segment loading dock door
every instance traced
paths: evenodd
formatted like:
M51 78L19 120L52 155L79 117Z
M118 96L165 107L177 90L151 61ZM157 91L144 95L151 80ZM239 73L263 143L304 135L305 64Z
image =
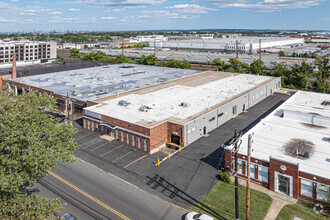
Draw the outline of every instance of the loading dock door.
M173 143L179 146L181 141L181 140L180 136L172 134L171 135L171 143Z

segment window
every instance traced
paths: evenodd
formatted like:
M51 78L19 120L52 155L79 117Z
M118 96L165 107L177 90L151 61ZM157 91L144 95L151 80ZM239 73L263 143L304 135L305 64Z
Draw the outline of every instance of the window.
M301 179L301 195L311 198L313 198L313 182L309 180L305 179Z
M218 117L224 116L222 115L225 113L221 112L223 113L218 114Z
M233 115L237 115L237 106L235 105L232 109L232 113Z
M130 135L131 134L127 133L127 144L131 145L129 144L131 144L130 141Z
M209 122L211 122L215 120L215 117L213 117L209 119Z
M327 200L327 196L325 195L329 194L329 186L324 184L318 183L317 184L317 200L326 202Z
M243 174L243 161L239 159L238 160L238 166L237 170L239 171L236 171L240 174ZM234 162L234 166L235 168L235 164Z
M122 133L121 141L124 142L125 131L124 133L124 131L120 132Z
M135 148L136 144L136 137L137 136L133 135L133 144L132 144Z
M268 183L268 167L262 166L259 165L258 168L259 179L261 182Z
M145 151L148 151L148 141L149 140L145 139Z
M255 165L256 164L252 163L250 165L250 177L255 179Z

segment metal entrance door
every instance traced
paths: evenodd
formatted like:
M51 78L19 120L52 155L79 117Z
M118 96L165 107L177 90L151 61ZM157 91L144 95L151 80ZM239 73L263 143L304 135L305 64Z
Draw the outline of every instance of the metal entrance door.
M279 174L278 177L278 187L279 191L290 196L290 178Z
M172 134L171 135L171 143L173 143L179 146L181 142L181 140L180 136Z

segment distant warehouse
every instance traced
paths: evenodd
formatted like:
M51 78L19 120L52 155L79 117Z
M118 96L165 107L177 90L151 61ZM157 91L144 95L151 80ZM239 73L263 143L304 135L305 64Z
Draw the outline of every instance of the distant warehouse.
M262 50L274 48L280 48L284 46L296 46L304 44L304 38L296 38L274 37L240 37L238 38L224 38L202 39L187 40L165 41L156 41L156 48L184 49L187 50L196 50L219 51L232 52L236 51L236 40L237 42L237 48L239 52L243 53L254 52L258 51L260 46ZM150 41L149 44L150 47L154 47L154 41Z
M187 146L206 134L275 92L281 86L281 82L280 78L243 74L222 73L209 71L135 90L93 100L94 105L84 109L84 117L83 126L87 129L110 135L120 141L131 145L142 150L152 153L162 146L167 145L178 148Z
M242 142L238 152L238 175L243 178L246 178L247 172L247 157L248 135L252 134L250 177L251 175L251 181L264 186L271 190L287 195L294 198L301 198L317 202L327 202L327 196L329 192L330 180L330 95L317 93L299 91L250 130L241 138ZM225 167L229 172L234 168L232 163L234 155L233 145L225 147Z

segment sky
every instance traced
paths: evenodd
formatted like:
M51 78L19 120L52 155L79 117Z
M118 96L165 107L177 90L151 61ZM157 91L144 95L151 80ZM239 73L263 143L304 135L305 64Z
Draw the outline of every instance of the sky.
M0 0L0 32L37 31L67 31L125 31L148 30L171 30L210 29L256 29L307 30L330 30L330 0L66 0L44 0L40 1L18 0Z

